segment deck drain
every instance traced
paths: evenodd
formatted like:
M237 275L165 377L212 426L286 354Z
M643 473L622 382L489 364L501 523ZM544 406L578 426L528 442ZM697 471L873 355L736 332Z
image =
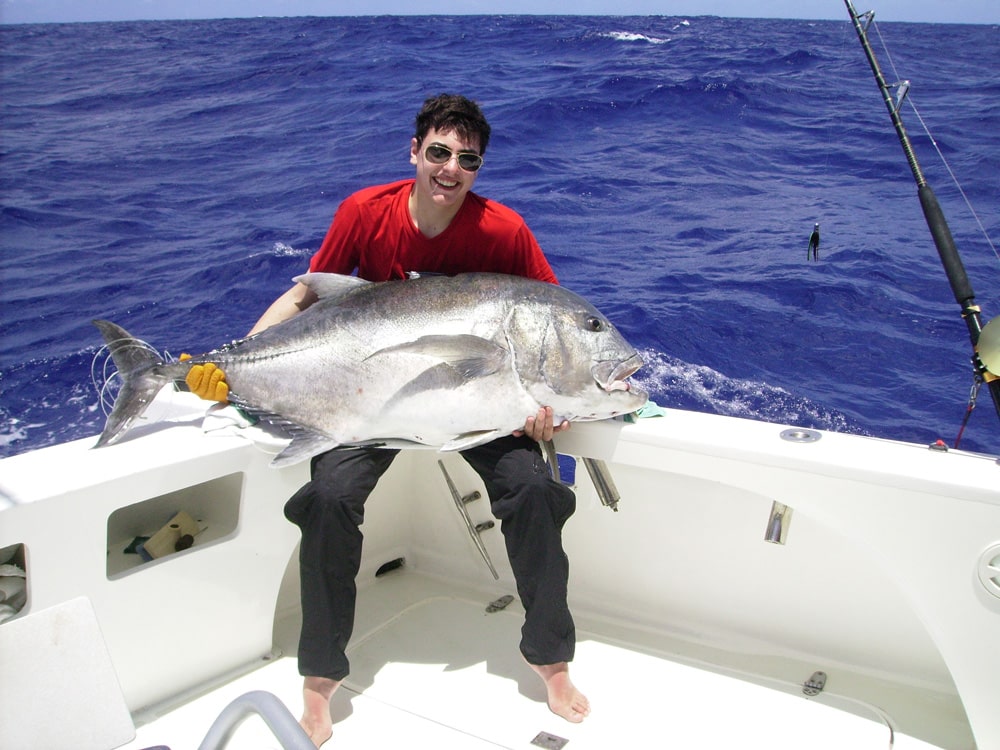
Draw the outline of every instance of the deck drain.
M531 742L531 744L549 750L560 750L570 741L543 731L538 734Z
M514 597L511 595L504 595L488 604L485 610L488 613L495 613L503 610L514 601Z

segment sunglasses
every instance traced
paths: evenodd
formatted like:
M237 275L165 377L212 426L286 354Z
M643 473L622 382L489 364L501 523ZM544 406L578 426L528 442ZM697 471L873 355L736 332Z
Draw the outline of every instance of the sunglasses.
M435 164L445 164L450 161L452 157L456 155L451 149L439 144L432 144L427 146L424 151L424 155L428 162ZM483 164L483 157L473 152L458 152L457 157L458 164L461 169L470 172L477 172Z

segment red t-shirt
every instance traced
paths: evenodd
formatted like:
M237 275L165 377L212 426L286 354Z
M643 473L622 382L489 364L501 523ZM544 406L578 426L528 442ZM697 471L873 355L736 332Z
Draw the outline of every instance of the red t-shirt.
M558 283L555 276L534 236L520 215L504 205L469 192L456 216L445 230L434 238L426 238L414 225L407 204L415 180L411 179L361 190L345 199L338 209L321 247L310 260L310 271L350 274L357 270L358 276L372 282L407 278L407 272L441 273L450 275L467 272L496 272Z

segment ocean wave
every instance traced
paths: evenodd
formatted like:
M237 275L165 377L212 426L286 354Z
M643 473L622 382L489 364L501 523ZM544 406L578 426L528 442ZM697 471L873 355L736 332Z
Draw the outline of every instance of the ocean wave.
M359 187L412 175L408 152L414 111L427 95L454 89L480 101L495 131L475 189L520 211L537 236L560 280L604 309L651 361L642 372L657 396L684 408L918 441L951 430L965 409L970 377L968 337L926 229L905 161L849 23L707 18L546 16L304 18L0 26L4 170L0 170L0 272L3 276L0 429L4 455L99 431L100 414L82 347L99 345L91 318L113 319L159 347L202 352L241 335L306 266L341 200ZM995 233L1000 180L1000 112L995 105L1000 49L992 27L893 23L886 36L901 76L913 79L913 97L987 226ZM924 135L914 144L961 248L986 319L1000 311L996 258L969 227L965 208ZM975 412L965 439L975 449L1000 451L994 417L985 407ZM814 222L822 223L822 260L808 264L805 244Z
M642 350L644 366L632 379L649 392L652 400L662 406L677 408L802 427L867 435L865 428L847 415L825 407L807 398L795 395L780 387L749 379L730 378L707 366L687 362L654 350Z
M617 31L611 31L599 35L616 41L633 42L645 42L651 44L665 44L671 42L670 38L664 38L651 36L637 32Z

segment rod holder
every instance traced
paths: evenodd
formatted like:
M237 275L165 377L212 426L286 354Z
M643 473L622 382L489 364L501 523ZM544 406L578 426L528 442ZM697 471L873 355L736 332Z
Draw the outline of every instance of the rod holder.
M792 509L786 505L773 500L764 536L765 541L770 543L784 545L786 541L789 526L792 513Z
M584 457L582 460L589 474L599 498L604 506L611 508L614 512L618 512L618 503L621 497L614 482L607 464L602 460Z

